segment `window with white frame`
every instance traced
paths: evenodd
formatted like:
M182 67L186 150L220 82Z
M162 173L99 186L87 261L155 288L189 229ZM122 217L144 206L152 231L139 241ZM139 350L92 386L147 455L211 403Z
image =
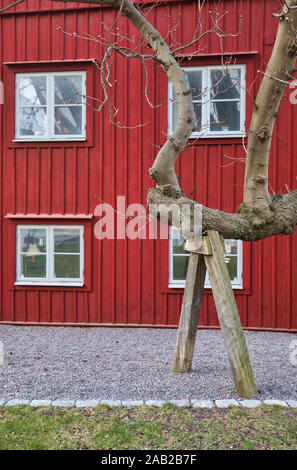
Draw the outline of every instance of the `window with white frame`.
M184 249L186 240L175 227L170 227L169 232L169 287L174 288L185 288L185 283L190 253ZM229 273L233 289L243 289L242 280L242 240L225 240L225 259ZM205 288L210 288L211 286L208 273L206 275Z
M83 285L83 236L84 226L36 225L17 225L17 273L16 284L23 284L62 285Z
M224 67L220 66L188 67L184 68L188 78L192 96L197 122L197 126L192 133L190 137L233 137L245 135L245 74L246 70L245 65L229 65ZM177 113L178 109L176 96L171 83L169 83L168 96L168 134L172 133L177 121Z
M81 140L85 139L86 108L83 98L86 92L86 75L84 71L69 72L33 73L28 74L22 73L16 74L16 81L15 85L16 95L15 140Z

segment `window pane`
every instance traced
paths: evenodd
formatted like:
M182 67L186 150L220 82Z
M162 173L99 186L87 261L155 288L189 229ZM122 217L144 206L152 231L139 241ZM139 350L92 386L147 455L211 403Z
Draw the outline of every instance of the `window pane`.
M31 278L46 278L46 255L21 255L21 270L20 277Z
M46 108L40 107L27 107L25 108L19 108L19 134L22 136L28 135L37 136L42 136L47 134L47 119Z
M237 254L238 252L238 241L236 240L226 239L228 240L224 240L225 244L225 253Z
M55 107L55 135L82 135L82 106L78 106L64 107Z
M173 280L185 280L186 278L188 264L189 260L189 256L173 256Z
M194 110L196 117L197 121L197 125L194 129L194 133L196 131L201 131L201 117L202 107L201 103L194 103ZM177 121L177 119L178 107L176 103L173 106L173 129L175 128Z
M192 95L193 100L201 100L202 98L202 71L186 71L187 74Z
M184 250L186 240L184 236L183 237L177 229L173 229L172 234L173 232L173 241L172 239L173 247L173 253L176 254L184 254L185 252L185 248Z
M194 133L196 131L201 131L201 119L202 105L199 103L194 103L194 109L197 121L197 125L194 129Z
M210 102L210 132L221 132L240 131L240 102Z
M46 105L47 85L46 77L41 77L30 76L26 77L18 77L18 101L19 105Z
M70 76L55 76L55 104L67 104L74 101L77 102L81 102L82 100L81 93L82 95L82 76L78 75L72 75L74 76L68 75Z
M214 70L211 70L211 99L219 100L224 99L240 99L240 91L241 69L233 69L227 70L218 69Z
M54 254L54 270L56 278L80 278L80 255L72 255Z
M80 253L80 231L73 229L54 229L54 253Z
M46 229L21 229L20 232L21 239L20 248L21 252L33 255L38 255L46 252Z
M231 281L238 281L237 262L237 256L225 256L225 258Z
M178 112L178 108L176 95L173 89L172 90L172 128L174 129L176 125L177 121ZM196 131L201 131L201 115L202 107L201 103L194 102L194 110L196 115L197 123L197 127L193 130ZM194 77L195 79L195 75L196 74L192 73L190 75ZM199 92L200 98L201 96L201 88ZM195 89L196 96L197 98L197 89ZM194 95L193 98L194 100Z

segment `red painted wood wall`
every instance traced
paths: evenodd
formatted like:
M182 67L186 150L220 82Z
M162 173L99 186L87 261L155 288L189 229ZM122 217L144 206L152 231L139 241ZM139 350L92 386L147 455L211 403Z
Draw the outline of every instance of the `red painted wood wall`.
M97 240L92 233L98 217L82 218L93 213L98 201L97 196L115 206L117 195L126 195L127 203L140 202L145 205L147 190L152 184L148 172L158 148L164 142L167 125L167 79L157 66L149 65L149 97L154 104L163 104L153 111L144 99L145 74L139 62L116 57L113 75L118 82L113 90L115 103L119 109L118 119L129 126L148 123L133 130L119 129L109 124L107 110L100 114L87 109L87 142L49 143L13 143L14 121L14 74L18 72L46 70L87 70L87 94L102 97L98 72L91 59L103 57L101 47L90 41L75 39L56 30L58 25L68 32L101 34L103 22L109 24L115 20L116 14L112 9L76 4L66 5L45 0L29 0L0 15L0 47L1 75L5 90L5 102L0 107L1 145L1 322L38 322L177 326L183 290L168 289L168 242L164 240ZM81 288L15 286L15 228L17 223L25 223L24 219L6 218L7 214L50 214L53 218L36 221L49 224L58 215L73 214L86 226L85 256L86 284ZM292 236L273 237L264 241L244 244L243 273L244 290L235 293L243 325L248 328L297 330L297 232ZM235 211L241 202L244 170L244 164L238 160L235 164L224 155L241 158L244 154L241 139L199 139L177 164L182 186L187 194L204 204L228 211ZM277 8L277 0L223 0L219 9L229 12L224 17L224 30L230 32L242 30L240 35L226 39L224 48L227 55L232 53L237 62L247 64L247 83L251 90L247 95L247 121L251 115L252 99L258 87L257 70L263 70L271 53L277 22L271 15ZM270 191L279 192L297 188L297 108L284 99L281 105L272 143L270 170ZM181 23L183 27L177 29L176 38L178 42L190 41L194 30L197 7L195 1L163 1L147 15L164 36L170 27ZM201 57L183 60L185 65L217 64L220 60L218 40L213 36L203 40ZM218 323L211 291L206 289L199 322L200 327L216 327ZM124 33L135 34L135 29L122 18L118 25ZM204 24L209 27L209 18L206 14ZM8 5L11 0L2 0L2 6ZM209 8L215 3L210 1Z

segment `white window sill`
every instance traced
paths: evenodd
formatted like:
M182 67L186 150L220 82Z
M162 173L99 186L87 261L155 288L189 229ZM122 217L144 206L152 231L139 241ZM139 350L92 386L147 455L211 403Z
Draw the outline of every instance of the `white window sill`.
M210 133L206 134L202 133L191 133L190 138L191 139L210 139L215 138L213 139L224 138L222 139L229 138L244 138L246 137L246 133L244 132L239 132L237 133Z
M169 283L168 287L174 289L174 288L179 289L183 289L185 288L185 284L171 283ZM243 290L243 286L241 285L232 284L232 289L241 290ZM204 289L211 289L211 285L209 284L208 284L204 286Z
M24 139L26 138L14 139L13 141L14 143L23 142L62 142L81 141L86 141L86 138L84 137L80 137L76 138L74 137L66 138L68 137L58 138L51 138L53 139L47 138L37 138L31 137L31 138Z
M84 286L84 283L82 282L47 282L39 281L41 282L35 281L36 282L28 281L18 281L14 283L14 285L19 286L53 286L76 287L80 287Z
M247 136L246 132L240 131L242 132L232 133L205 133L191 133L190 138L191 139L217 139L222 138L220 139L231 138L246 138ZM173 132L171 129L168 133L168 136L171 136Z

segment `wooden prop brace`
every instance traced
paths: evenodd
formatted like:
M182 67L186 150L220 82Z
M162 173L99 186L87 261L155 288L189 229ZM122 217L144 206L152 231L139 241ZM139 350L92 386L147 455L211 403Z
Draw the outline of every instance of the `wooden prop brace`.
M187 240L185 249L190 252L189 262L178 331L173 368L173 372L188 372L191 368L201 303L207 267L212 289L221 329L223 334L227 355L231 369L236 390L239 395L251 399L258 391L251 366L243 331L229 275L224 256L224 241L217 231L208 231L207 236L203 237L201 246L197 249L194 242Z

